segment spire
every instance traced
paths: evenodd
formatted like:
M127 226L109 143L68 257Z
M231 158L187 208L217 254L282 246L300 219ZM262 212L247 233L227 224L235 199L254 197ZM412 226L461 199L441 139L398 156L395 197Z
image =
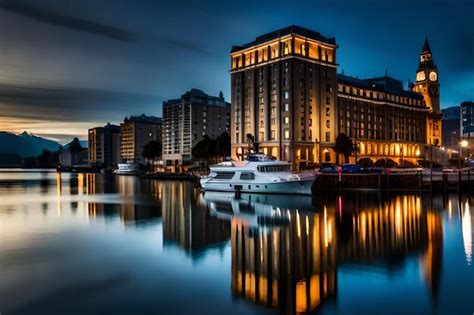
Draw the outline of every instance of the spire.
M426 36L425 39L424 44L422 50L422 54L425 53L430 53L431 55L431 50L428 39Z

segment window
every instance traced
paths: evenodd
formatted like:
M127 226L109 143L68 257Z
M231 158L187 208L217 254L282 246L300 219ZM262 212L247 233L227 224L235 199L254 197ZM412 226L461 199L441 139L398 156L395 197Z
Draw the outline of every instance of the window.
M284 117L284 124L289 124L289 117Z
M275 140L275 130L271 130L271 140Z
M284 139L287 140L290 138L290 134L289 129L284 129Z
M326 107L326 116L329 117L330 115L330 107Z
M326 120L326 127L329 128L330 128L330 120Z
M284 105L284 111L289 111L289 105L290 104L286 103Z
M235 172L218 172L214 177L214 179L223 179L221 180L232 179L234 176Z
M326 142L330 142L330 132L326 132Z
M272 165L262 166L258 166L258 171L261 172L286 172L290 171L290 165L286 165Z
M328 96L326 96L326 105L330 105L330 97Z
M284 99L289 99L289 92L288 91L284 91Z
M251 180L255 179L255 174L253 173L241 173L240 178L242 180Z

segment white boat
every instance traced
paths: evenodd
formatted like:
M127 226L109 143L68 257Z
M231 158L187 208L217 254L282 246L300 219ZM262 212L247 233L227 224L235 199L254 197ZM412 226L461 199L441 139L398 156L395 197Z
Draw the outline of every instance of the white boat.
M204 191L238 192L247 193L268 193L291 194L302 194L307 195L311 194L311 187L315 179L316 175L309 173L295 173L291 171L291 164L285 161L271 160L264 155L250 155L247 161L233 161L220 163L210 167L210 175L201 178L201 186Z
M121 175L139 175L140 173L140 169L138 164L132 163L120 163L119 162L118 167L114 172L114 174Z

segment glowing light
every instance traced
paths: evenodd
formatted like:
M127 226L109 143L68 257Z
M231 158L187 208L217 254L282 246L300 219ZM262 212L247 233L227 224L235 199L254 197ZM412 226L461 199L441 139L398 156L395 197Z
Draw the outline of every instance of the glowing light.
M467 140L463 140L460 142L460 146L463 147L467 147L468 145L468 141Z
M462 218L462 231L464 248L466 259L467 264L471 266L472 260L472 230L469 204L466 200L465 209Z

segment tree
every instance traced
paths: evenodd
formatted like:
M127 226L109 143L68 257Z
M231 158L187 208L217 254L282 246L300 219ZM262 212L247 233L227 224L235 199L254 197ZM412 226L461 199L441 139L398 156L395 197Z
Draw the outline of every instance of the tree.
M156 158L160 157L162 154L162 144L157 141L153 140L149 142L143 147L142 155L145 159L154 161L153 162L153 166Z
M337 136L335 145L334 150L337 154L343 154L345 158L345 163L348 163L349 156L352 154L353 150L353 143L351 139L346 135L342 133Z
M231 140L229 134L226 132L224 132L216 139L217 143L216 142L217 148L217 152L218 156L223 157L225 157L230 156L231 146Z

